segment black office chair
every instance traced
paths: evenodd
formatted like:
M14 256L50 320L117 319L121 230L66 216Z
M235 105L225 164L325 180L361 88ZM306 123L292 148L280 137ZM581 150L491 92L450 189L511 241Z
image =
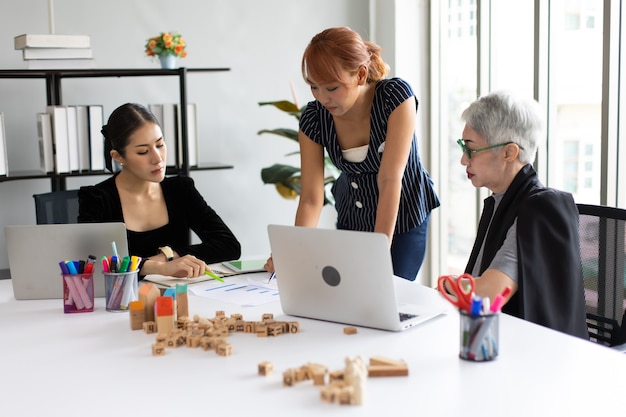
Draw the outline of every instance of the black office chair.
M78 190L65 190L33 195L35 201L36 219L36 224L60 224L77 223L77 219L79 210L78 195Z
M610 207L581 204L577 204L579 212L579 229L581 256L585 293L587 323L591 340L597 343L613 347L626 343L626 257L626 210Z

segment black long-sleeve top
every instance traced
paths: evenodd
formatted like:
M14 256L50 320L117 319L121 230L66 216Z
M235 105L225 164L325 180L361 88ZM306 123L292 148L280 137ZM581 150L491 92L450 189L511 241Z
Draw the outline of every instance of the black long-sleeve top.
M239 258L241 254L241 245L232 232L219 216L207 203L195 187L193 178L179 176L167 177L160 183L168 212L169 223L159 228L143 232L128 230L127 235L130 254L146 258L159 253L158 248L168 245L181 256L188 254L193 255L209 264ZM81 187L78 194L79 200L79 211L78 222L124 222L123 213L118 191L115 182L115 175L96 185ZM198 244L190 244L190 229L198 236L202 243Z

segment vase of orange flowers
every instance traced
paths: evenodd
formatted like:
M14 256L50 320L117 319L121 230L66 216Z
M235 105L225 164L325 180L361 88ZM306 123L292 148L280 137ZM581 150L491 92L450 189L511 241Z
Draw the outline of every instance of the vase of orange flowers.
M167 69L172 69L176 67L177 58L185 58L187 55L185 39L178 33L174 32L161 32L160 34L147 40L145 46L145 52L148 57L158 57L162 68Z

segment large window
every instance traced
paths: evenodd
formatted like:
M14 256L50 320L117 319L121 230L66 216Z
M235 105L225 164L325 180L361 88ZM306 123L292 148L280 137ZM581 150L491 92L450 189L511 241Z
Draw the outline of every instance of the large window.
M440 49L433 51L432 60L440 64L441 84L438 88L441 114L440 136L446 139L448 146L440 157L440 165L449 168L440 185L442 202L447 207L442 212L442 229L449 233L441 238L445 254L441 258L440 271L447 273L458 273L464 269L475 235L477 222L487 190L476 190L466 178L464 167L460 165L460 153L455 143L463 131L460 114L477 96L499 89L506 89L538 100L545 110L546 136L540 146L535 164L541 179L546 185L571 192L578 203L618 205L616 195L626 202L626 197L620 195L618 184L611 199L611 182L604 188L600 173L607 172L606 165L619 167L619 141L604 137L612 130L605 125L612 119L605 112L619 113L619 106L606 106L606 73L607 58L604 53L608 42L620 42L604 33L604 7L609 7L610 1L596 0L553 0L549 1L489 0L450 0L443 5L431 1L432 16L440 22L432 26L439 29Z
M446 207L447 225L443 227L447 232L447 249L444 241L444 250L447 254L448 273L458 273L463 271L476 228L476 216L477 210L475 189L468 182L464 168L460 163L461 153L455 141L462 136L463 125L460 118L463 109L477 97L477 13L475 1L463 0L459 1L450 1L447 19L449 26L442 34L441 39L442 46L441 50L442 110L448 125L441 128L442 137L447 136L449 152L442 157L442 166L447 168L447 183L442 185L442 202Z
M602 106L603 34L603 0L554 0L550 2L549 39L549 87L548 92L549 104L548 149L541 154L547 159L547 185L573 193L576 202L592 204L600 204L600 171Z

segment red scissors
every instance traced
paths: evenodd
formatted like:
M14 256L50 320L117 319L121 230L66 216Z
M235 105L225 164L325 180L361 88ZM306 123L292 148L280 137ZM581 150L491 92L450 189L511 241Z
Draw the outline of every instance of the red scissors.
M465 273L457 277L448 275L438 277L438 288L441 294L450 302L458 308L469 312L471 309L473 295L475 287L475 280L470 274Z

